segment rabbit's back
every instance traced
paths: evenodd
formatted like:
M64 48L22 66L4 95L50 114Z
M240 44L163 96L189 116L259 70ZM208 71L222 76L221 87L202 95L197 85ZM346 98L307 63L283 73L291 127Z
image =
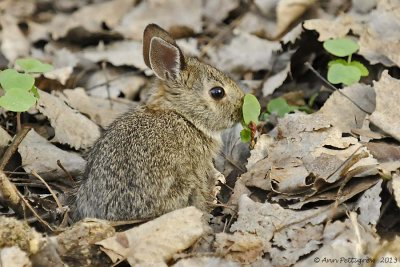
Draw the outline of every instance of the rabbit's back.
M159 110L154 110L143 107L126 114L111 124L104 134L94 145L89 155L84 177L77 192L76 199L76 218L93 217L114 220L122 220L146 218L157 216L172 210L192 204L203 205L196 203L196 191L200 190L200 194L207 195L211 189L206 183L208 169L212 168L212 159L218 147L215 140L206 136L189 122L173 111Z

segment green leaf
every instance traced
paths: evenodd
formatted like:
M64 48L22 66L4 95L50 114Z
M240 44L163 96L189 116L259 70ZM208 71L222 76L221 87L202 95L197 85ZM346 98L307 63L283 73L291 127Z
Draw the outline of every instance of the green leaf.
M369 71L368 70L361 62L357 61L351 61L349 65L352 66L357 67L360 71L361 72L361 76L367 76L369 75Z
M31 89L34 84L34 79L31 75L19 73L16 70L12 69L7 69L5 70L0 72L0 84L5 91L7 91L11 89L12 88L18 88L22 90L23 91L27 91Z
M53 69L53 66L49 64L43 63L40 61L36 59L32 58L26 58L22 59L17 59L15 63L20 67L22 68L22 70L28 73L44 73L49 71Z
M337 84L342 83L346 85L350 85L359 81L361 77L361 72L357 67L348 65L345 65L338 63L331 65L328 70L327 78L329 82L333 84Z
M251 94L246 94L244 98L243 106L242 108L244 124L247 125L251 122L258 124L258 118L260 114L261 108L260 104L255 96Z
M262 112L264 113L261 113L260 118L261 121L268 121L270 116L270 114L266 112Z
M308 102L308 105L311 109L314 105L315 101L319 94L319 92L317 92L313 94L310 98Z
M247 143L251 141L251 130L248 128L244 128L240 133L241 140L243 143Z
M13 88L8 90L4 96L0 97L0 106L10 111L17 112L21 112L26 111L36 103L37 99L37 98L30 93L19 89L20 88Z
M33 86L30 91L35 97L35 98L39 99L40 97L39 93L38 92L38 88L35 86Z
M268 112L272 114L273 113L277 114L280 117L284 117L284 115L298 109L298 107L289 105L288 104L286 100L282 98L275 98L277 99L273 99L268 103L267 108Z
M349 56L350 55L357 51L359 48L358 44L352 40L347 38L340 38L338 39L334 39L328 40L323 43L323 47L330 53L336 56L341 57Z
M330 67L335 64L339 64L348 65L347 61L343 59L334 59L336 60L332 60L328 62L328 67Z

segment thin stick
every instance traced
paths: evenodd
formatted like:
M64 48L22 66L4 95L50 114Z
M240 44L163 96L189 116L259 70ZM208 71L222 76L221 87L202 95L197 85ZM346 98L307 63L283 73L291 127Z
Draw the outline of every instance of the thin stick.
M40 217L40 216L33 208L20 192L17 190L16 192L20 198L28 208L42 224L46 226L50 231L54 232L55 230L44 220Z
M60 202L58 198L55 193L46 182L34 169L31 173L34 176L38 179L44 184L51 194L57 205L60 210L64 209Z
M17 112L16 116L17 122L17 131L18 133L21 129L21 112Z
M66 175L71 181L72 182L74 183L75 182L72 176L71 175L64 167L61 163L60 160L57 160L57 165L63 170Z
M336 91L344 97L346 98L358 108L362 111L368 114L372 114L363 108L360 106L349 97L345 94L339 90L323 77L319 72L315 70L309 62L305 62L304 64L323 82L327 87L333 91Z
M29 127L24 127L15 135L14 139L10 145L5 152L1 160L0 165L0 170L4 170L5 167L15 152L17 151L18 147L25 137L31 128Z
M18 193L19 193L17 189L13 183L9 180L2 170L0 170L0 194L5 203L20 217L23 218L24 216L24 211L25 211Z
M133 224L137 224L145 222L152 220L153 219L139 219L137 220L120 221L108 221L109 224L114 227L119 226Z

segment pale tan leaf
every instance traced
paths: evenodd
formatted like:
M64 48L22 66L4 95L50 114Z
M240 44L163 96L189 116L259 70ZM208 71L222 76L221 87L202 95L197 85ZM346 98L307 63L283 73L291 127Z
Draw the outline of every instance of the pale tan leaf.
M87 114L90 118L93 121L104 128L105 128L119 116L126 112L132 108L135 107L134 102L126 101L125 103L121 101L109 100L96 97L88 96L83 88L77 88L73 89L65 89L61 92L54 94L57 96L68 104L75 109L80 111L83 114Z
M58 159L67 171L73 176L81 175L84 169L86 162L81 156L76 153L63 150L55 146L38 134L36 133L34 129L31 129L18 147L18 151L21 156L22 166L28 174L34 170L46 180L59 180L67 184L70 181L65 181L65 173L57 164Z
M188 207L182 209L173 211L151 221L126 231L119 233L112 237L96 243L102 246L104 251L109 255L119 256L118 258L127 260L131 266L136 266L139 264L158 264L162 266L173 257L174 254L190 247L201 235L205 233L206 227L202 218L202 212L193 207ZM116 257L112 257L114 262Z
M380 129L389 134L396 139L400 141L400 122L399 118L400 110L400 105L398 104L400 99L400 80L393 78L389 75L387 71L383 71L380 81L374 82L374 87L376 94L376 107L375 111L371 114L370 119L371 122L380 128Z
M271 61L273 57L273 53L281 48L280 42L273 42L262 39L244 32L241 32L234 37L228 45L224 45L217 48L213 47L208 50L211 62L220 69L227 72L241 72L250 70L255 71L271 68ZM246 45L246 53L243 53L243 46Z
M93 122L78 112L72 109L60 99L43 91L39 91L40 97L37 104L38 110L50 120L51 125L55 131L55 135L52 141L64 144L68 144L76 149L85 148L89 147L99 138L100 134L98 126Z
M316 1L314 0L282 0L278 2L276 14L277 14L277 27L275 32L275 36L278 36L285 32L290 25L304 14L309 8L313 6Z
M221 255L225 255L226 259L243 264L249 264L254 262L260 260L263 254L263 244L262 240L258 237L254 235L246 233L235 232L234 234L220 233L216 234L215 239L214 245L216 248L216 253Z
M116 30L121 33L126 37L132 39L140 41L142 39L143 31L148 24L155 23L167 30L178 26L187 27L196 33L201 31L202 27L202 0L196 0L189 1L173 0L163 1L157 0L150 0L146 1L142 1L125 15Z

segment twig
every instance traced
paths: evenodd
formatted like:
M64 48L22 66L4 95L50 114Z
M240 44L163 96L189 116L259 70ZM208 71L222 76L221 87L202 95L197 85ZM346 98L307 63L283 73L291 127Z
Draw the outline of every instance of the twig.
M16 116L17 122L17 131L18 133L21 129L21 112L17 112Z
M29 127L23 127L16 135L14 138L13 142L10 145L5 152L1 160L0 165L0 170L3 171L8 162L16 151L17 151L19 145L25 137L31 128Z
M17 190L16 192L21 200L23 201L25 205L33 214L38 220L40 222L47 227L50 231L54 232L55 230L44 220L40 217L40 216L33 208L20 192Z
M0 194L5 203L20 217L23 218L24 216L25 210L17 189L13 183L11 183L7 176L6 176L2 170L0 170Z
M331 89L332 91L336 91L351 102L352 103L358 108L362 111L368 114L372 114L371 113L360 106L358 104L345 94L339 90L323 77L319 72L315 70L309 62L305 62L304 64L329 88L327 89Z
M44 184L51 194L57 205L60 210L60 212L63 208L63 207L60 202L58 198L55 193L46 182L34 169L31 173L34 176L38 179Z
M113 227L132 224L137 224L149 221L153 219L154 218L150 218L148 219L140 219L136 220L120 221L108 221L109 225L113 226Z
M57 160L57 165L63 170L66 175L71 181L72 182L74 183L75 182L72 176L71 175L64 167L61 163L60 160Z

